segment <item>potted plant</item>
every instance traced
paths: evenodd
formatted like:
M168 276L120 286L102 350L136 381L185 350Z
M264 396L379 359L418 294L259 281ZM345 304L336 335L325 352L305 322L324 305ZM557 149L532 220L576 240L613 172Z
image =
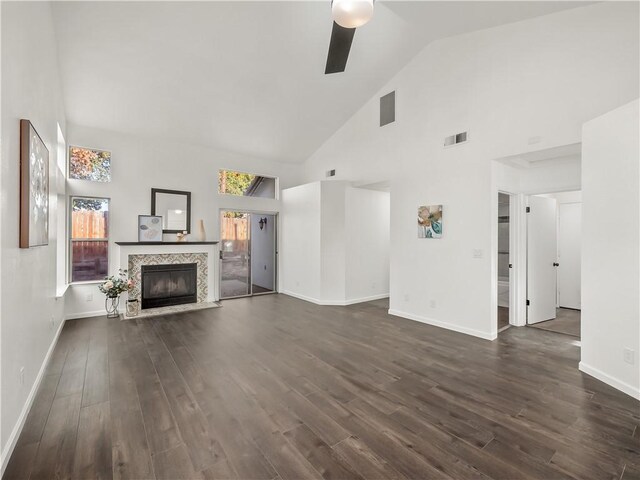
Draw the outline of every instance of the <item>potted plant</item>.
M131 279L128 279L127 270L119 269L118 274L106 277L104 282L99 285L99 290L105 294L105 307L108 318L119 318L119 313L118 309L119 305L119 297L121 293L128 291L133 287L133 283Z

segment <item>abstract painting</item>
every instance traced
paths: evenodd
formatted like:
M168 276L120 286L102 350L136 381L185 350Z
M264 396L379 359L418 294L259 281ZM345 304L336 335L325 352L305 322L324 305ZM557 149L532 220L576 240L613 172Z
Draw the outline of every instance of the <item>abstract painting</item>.
M442 221L443 205L432 205L430 206L418 206L418 238L442 238Z
M138 242L162 242L162 235L163 231L162 220L163 216L147 215L138 215Z
M20 235L19 242L20 248L25 248L48 245L49 187L49 154L47 148L30 121L22 119L20 123Z

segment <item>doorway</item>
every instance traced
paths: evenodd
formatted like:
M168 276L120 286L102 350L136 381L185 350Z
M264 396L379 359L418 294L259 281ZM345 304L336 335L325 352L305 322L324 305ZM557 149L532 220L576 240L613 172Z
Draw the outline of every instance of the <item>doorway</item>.
M544 330L580 337L581 280L581 192L575 191L551 194L531 195L528 200L527 215L527 325Z
M499 192L498 197L498 250L497 254L498 262L498 278L497 282L498 302L498 311L497 315L498 319L498 334L510 327L510 274L511 270L510 249L510 211L511 197L508 193Z
M254 212L231 210L221 210L220 219L220 300L274 293L276 292L277 267L277 214L272 213Z

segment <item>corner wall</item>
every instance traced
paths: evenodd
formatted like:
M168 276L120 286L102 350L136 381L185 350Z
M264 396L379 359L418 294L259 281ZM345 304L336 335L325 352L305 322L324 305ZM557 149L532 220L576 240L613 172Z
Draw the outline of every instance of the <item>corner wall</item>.
M49 2L1 2L2 132L0 189L1 247L0 335L1 339L1 407L0 430L3 471L11 453L40 379L44 373L43 368L48 355L52 349L63 322L63 299L56 299L56 283L57 205L56 196L59 183L57 163L57 125L65 130L65 123L51 10ZM49 245L24 249L18 248L19 221L19 164L20 140L19 121L23 118L31 121L49 150L50 178ZM25 368L21 382L20 368Z
M283 213L281 250L281 292L322 305L344 305L388 297L389 219L389 193L353 188L347 182L331 181L321 181L296 187L283 191Z
M640 399L640 268L640 141L639 128L640 102L637 100L586 123L583 128L582 200L583 204L582 265L582 279L581 370L635 397ZM633 350L633 364L625 362L624 349Z

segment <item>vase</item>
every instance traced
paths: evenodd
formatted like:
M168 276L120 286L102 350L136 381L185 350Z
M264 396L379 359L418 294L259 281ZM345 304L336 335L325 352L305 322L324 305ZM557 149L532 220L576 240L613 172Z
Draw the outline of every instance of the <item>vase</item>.
M204 222L201 218L198 222L197 241L202 242L206 241L206 234L204 226Z
M107 318L119 318L119 313L118 309L119 307L119 296L107 296L105 299L105 307L107 314Z
M126 309L126 313L128 317L134 317L138 315L139 311L139 303L138 299L128 299L127 302Z

